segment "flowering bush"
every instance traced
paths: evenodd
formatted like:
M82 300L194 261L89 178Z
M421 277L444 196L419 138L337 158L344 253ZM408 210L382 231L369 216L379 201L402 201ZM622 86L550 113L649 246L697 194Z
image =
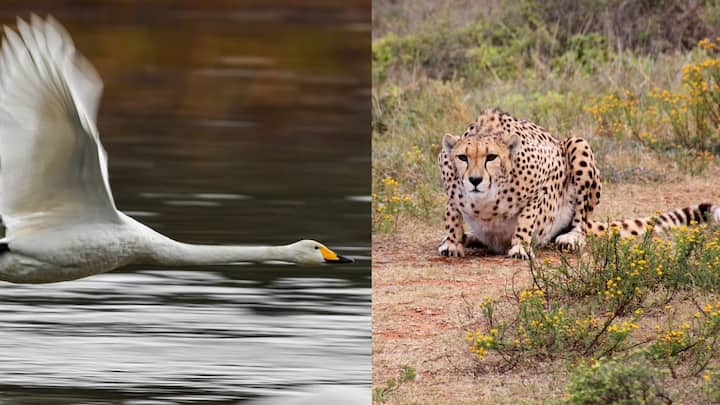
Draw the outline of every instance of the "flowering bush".
M701 306L692 320L676 321L669 301L689 290L705 295L720 292L720 228L705 225L680 227L671 232L673 241L656 236L651 226L641 240L621 238L616 230L589 240L589 255L563 258L558 263L530 261L530 268L534 282L533 287L518 291L510 301L511 311L500 317L495 307L499 302L486 301L481 305L482 323L486 329L474 328L467 336L471 351L482 361L495 351L502 367L513 367L524 359L543 359L566 358L572 360L603 357L627 352L631 349L646 348L653 359L667 365L673 375L679 362L687 363L687 372L694 375L706 369L720 348L720 302ZM642 326L645 313L649 309L666 317L666 325L653 330Z
M713 156L720 154L720 36L713 41L706 39L701 40L697 46L703 53L705 58L698 62L685 65L682 69L682 91L673 91L654 87L646 94L634 94L628 91L621 95L613 93L591 99L590 106L585 110L592 114L600 136L613 136L619 139L631 137L658 151L670 152L680 168L692 174L698 174L705 170L713 160Z
M392 177L388 176L383 181L380 190L376 190L372 195L373 209L373 230L385 231L394 230L398 222L398 218L402 211L412 205L412 197L406 194L401 193L399 187L399 182Z

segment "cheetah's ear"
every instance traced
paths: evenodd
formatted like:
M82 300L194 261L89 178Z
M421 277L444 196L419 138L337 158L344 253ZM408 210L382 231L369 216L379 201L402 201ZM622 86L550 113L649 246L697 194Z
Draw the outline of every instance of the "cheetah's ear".
M448 133L444 135L442 146L444 151L449 154L452 149L459 140L460 138L457 136Z
M511 155L513 155L517 150L521 144L521 140L519 136L516 134L509 134L502 136L502 140L507 146L509 150Z

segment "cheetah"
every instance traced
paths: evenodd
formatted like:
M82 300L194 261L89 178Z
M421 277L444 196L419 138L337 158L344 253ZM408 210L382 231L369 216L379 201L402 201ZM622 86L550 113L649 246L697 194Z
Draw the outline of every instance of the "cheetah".
M660 229L703 221L720 222L720 206L705 203L671 211L658 216L607 223L592 221L588 218L598 205L602 190L600 175L589 143L578 136L561 141L541 127L529 121L517 119L498 109L490 109L480 114L461 136L445 134L438 159L447 201L444 215L445 235L438 249L439 255L463 257L466 247L483 246L492 253L505 254L513 258L526 259L533 255L532 246L542 247L553 241L563 248L578 248L584 245L586 235L603 233L610 227L618 228L621 236L631 237L643 234L648 224ZM463 223L467 223L472 231L468 234L464 233Z

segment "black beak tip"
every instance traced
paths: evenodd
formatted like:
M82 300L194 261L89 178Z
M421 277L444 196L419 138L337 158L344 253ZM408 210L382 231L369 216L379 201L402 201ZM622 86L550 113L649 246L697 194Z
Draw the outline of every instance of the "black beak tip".
M354 261L353 259L346 257L338 255L337 258L339 259L330 261L330 263L353 263Z

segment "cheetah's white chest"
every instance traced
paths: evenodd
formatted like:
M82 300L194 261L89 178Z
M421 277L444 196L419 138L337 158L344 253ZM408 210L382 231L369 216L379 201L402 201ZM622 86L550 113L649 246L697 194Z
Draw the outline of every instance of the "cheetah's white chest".
M512 237L517 226L518 216L508 218L499 216L484 219L471 213L463 212L463 218L465 223L469 224L473 234L492 252L498 254L502 254L506 253L510 246Z

